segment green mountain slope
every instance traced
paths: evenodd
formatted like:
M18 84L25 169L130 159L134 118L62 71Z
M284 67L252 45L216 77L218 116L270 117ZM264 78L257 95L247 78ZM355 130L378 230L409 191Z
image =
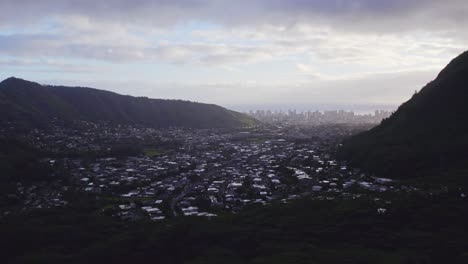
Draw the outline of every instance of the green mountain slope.
M69 120L108 121L123 124L137 124L158 127L167 127L171 126L180 127L206 128L250 126L256 124L256 120L243 114L226 109L216 105L177 100L171 100L153 99L120 95L115 93L89 88L54 86L46 86L15 78L9 78L0 83L0 121L20 121L28 123L40 123L49 121L54 118Z
M351 164L379 174L391 177L410 178L431 175L439 175L443 172L468 169L468 51L451 61L446 68L441 71L437 78L426 85L420 92L415 94L410 100L400 106L398 110L389 118L385 120L378 126L371 130L358 135L345 142L341 154L346 158L350 160Z

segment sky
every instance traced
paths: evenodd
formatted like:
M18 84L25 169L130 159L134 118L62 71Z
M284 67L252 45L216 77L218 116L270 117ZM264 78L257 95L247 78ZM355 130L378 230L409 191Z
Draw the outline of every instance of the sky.
M125 94L155 98L179 99L218 104L238 110L265 108L315 108L335 106L339 108L365 106L380 108L396 106L410 98L413 93L435 78L438 72L455 57L467 49L468 39L468 0L228 0L0 0L0 80L13 76L45 84L93 87Z

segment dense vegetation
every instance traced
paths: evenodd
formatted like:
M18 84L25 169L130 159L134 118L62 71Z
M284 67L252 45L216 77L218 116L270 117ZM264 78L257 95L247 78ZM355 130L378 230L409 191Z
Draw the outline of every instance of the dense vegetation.
M46 86L15 78L9 78L0 83L0 121L7 122L44 123L56 118L67 121L73 120L104 121L125 124L137 124L158 127L184 127L203 128L226 127L237 127L254 125L257 121L243 114L210 104L204 104L178 100L151 99L142 97L125 96L110 92L89 88L54 86Z
M378 214L374 203L367 199L327 201L302 200L286 205L275 205L265 208L251 208L237 215L227 215L214 219L182 217L158 223L142 222L122 222L103 215L99 210L99 201L80 195L73 208L57 210L43 210L0 219L0 257L3 263L341 263L444 263L468 263L468 234L465 226L468 219L468 209L465 198L447 193L438 196L429 197L422 195L401 196L393 203L385 214Z
M358 135L346 141L342 150L343 157L350 160L351 164L381 175L392 177L408 178L426 176L435 177L448 174L453 170L459 171L468 169L468 122L466 122L468 115L468 108L466 104L468 97L468 51L453 60L440 74L436 79L425 86L421 91L417 93L407 102L400 106L398 110L389 118L383 121L380 125L369 131Z
M49 168L39 161L42 154L28 144L16 138L8 138L0 137L0 186L5 183L14 182L19 179L26 180L45 180L49 177L51 172Z

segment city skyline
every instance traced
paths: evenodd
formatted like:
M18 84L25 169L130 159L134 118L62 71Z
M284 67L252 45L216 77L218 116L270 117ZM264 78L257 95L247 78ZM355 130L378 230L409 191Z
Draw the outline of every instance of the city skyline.
M272 110L263 110L249 111L247 114L264 123L281 124L341 124L349 124L353 123L368 124L378 124L384 119L390 117L393 112L384 110L374 110L373 112L363 113L355 113L354 111L340 110L327 110L323 111L315 110L299 111L295 109L291 109L286 111L278 110L270 111Z

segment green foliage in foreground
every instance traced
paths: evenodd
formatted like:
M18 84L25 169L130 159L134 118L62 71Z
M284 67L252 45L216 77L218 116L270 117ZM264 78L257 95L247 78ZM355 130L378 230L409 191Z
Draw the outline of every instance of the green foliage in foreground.
M226 215L211 220L199 218L178 218L159 223L139 222L124 222L103 216L99 213L88 213L94 209L92 201L87 208L79 207L62 210L39 211L19 216L7 217L0 221L0 246L2 263L236 263L454 263L468 263L468 231L465 227L468 219L468 208L465 200L459 197L446 195L435 198L425 197L402 197L391 205L385 214L377 215L375 204L367 200L323 201L302 200L291 204L249 209L238 215Z

